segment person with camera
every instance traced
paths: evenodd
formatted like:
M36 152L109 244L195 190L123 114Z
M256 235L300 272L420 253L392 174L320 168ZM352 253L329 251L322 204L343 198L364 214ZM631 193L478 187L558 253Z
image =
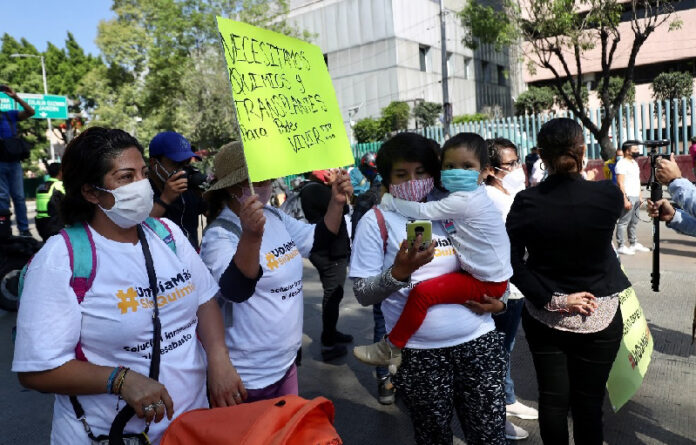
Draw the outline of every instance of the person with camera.
M625 255L633 255L637 252L647 252L650 250L637 241L636 229L639 219L639 210L642 200L640 196L641 192L640 169L636 160L640 155L639 146L641 142L634 140L628 140L622 144L623 159L616 162L615 169L616 182L624 196L624 209L618 221L616 229L617 253ZM628 238L628 244L625 244L624 236L624 232L627 232Z
M154 204L150 216L155 217L165 217L175 222L181 229L195 248L199 247L198 229L199 225L199 215L203 214L206 208L200 187L204 179L202 174L189 165L192 158L202 159L192 151L190 142L181 134L172 131L158 133L151 141L149 145L149 154L150 180L154 193Z
M20 159L7 153L5 139L15 138L17 134L17 122L25 120L34 115L34 109L26 102L10 87L6 85L0 85L0 91L22 106L22 110L12 110L0 112L0 209L10 209L10 197L14 205L16 222L21 236L31 236L28 220L23 185L23 173Z
M672 154L671 159L658 158L655 173L656 178L661 184L668 185L669 191L673 200L681 209L675 209L668 199L662 199L656 202L648 201L648 213L651 218L659 217L662 221L666 222L668 227L686 235L696 236L696 187L688 180L683 178L680 170Z

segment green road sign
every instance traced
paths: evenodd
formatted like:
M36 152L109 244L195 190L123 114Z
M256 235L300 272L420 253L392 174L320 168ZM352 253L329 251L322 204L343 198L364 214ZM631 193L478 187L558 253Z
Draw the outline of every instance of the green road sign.
M35 109L34 119L68 119L68 110L67 97L63 96L38 94L29 94L19 93L19 96ZM0 93L0 111L17 110L22 108L16 102L3 93Z

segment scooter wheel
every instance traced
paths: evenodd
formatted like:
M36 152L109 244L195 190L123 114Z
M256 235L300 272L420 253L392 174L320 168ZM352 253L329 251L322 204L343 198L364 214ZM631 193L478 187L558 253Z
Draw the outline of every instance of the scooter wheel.
M23 264L17 264L12 261L5 261L0 266L0 307L6 311L17 312L19 301L19 294L18 290L19 284L19 277Z

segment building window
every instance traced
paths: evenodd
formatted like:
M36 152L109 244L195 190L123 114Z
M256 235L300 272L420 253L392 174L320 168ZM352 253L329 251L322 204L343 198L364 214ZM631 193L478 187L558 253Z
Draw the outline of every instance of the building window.
M498 83L501 87L506 85L506 76L505 69L503 66L499 65L497 67L497 73Z
M468 57L464 57L464 78L467 79L472 79L473 77L471 71L472 62L472 58Z
M429 60L430 46L420 45L419 48L420 71L425 72L430 72L430 62Z
M447 60L446 58L447 66L447 73L448 77L452 76L454 73L454 66L453 53L449 52L447 52Z
M488 83L490 83L491 80L490 75L489 62L485 61L481 61L481 68L483 80L483 82Z

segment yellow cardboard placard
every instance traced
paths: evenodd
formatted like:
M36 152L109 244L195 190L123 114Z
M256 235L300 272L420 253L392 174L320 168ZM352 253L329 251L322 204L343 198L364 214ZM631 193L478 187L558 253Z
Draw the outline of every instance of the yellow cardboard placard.
M645 317L634 289L630 287L622 292L619 297L623 323L623 335L616 358L612 367L606 384L612 408L616 412L634 395L641 386L651 360L653 348L653 340Z
M271 31L217 16L217 21L225 57L249 174L252 181L260 181L315 170L351 165L354 160L332 83L320 48L312 44Z

